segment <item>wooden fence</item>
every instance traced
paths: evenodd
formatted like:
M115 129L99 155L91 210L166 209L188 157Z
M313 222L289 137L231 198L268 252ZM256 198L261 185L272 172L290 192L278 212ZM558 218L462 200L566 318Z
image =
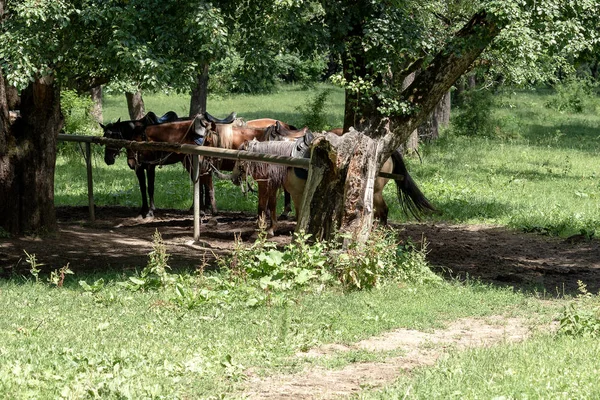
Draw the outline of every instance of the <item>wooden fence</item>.
M211 157L237 160L258 161L307 169L311 160L304 158L297 158L251 152L240 150L234 150L175 143L151 142L140 142L125 140L112 139L96 136L91 136L59 134L57 140L62 141L85 143L85 156L87 173L89 213L91 221L95 220L91 155L91 143L135 150L165 151ZM198 157L193 157L192 177L194 182L194 241L198 241L200 236L200 188L198 180L199 174L199 164ZM404 176L379 172L379 176L391 179L402 180Z

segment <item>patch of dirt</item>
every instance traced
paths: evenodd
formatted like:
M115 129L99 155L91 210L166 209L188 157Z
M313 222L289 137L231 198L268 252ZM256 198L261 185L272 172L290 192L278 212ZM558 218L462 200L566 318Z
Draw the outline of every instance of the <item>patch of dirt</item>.
M180 210L157 210L153 219L147 220L136 218L137 209L125 207L96 207L96 222L89 223L87 207L57 207L59 232L51 237L0 238L0 276L8 276L28 270L24 250L35 255L45 269L53 270L68 264L75 273L98 272L109 268L119 270L145 267L152 245L152 237L156 229L160 232L171 256L169 262L173 269L204 266L213 263L216 256L227 254L234 248L236 235L246 242L252 242L256 236L256 215L251 213L221 212L217 217L203 218L201 229L201 243L192 245L193 217L189 212ZM527 289L545 290L551 295L576 292L578 280L582 280L594 294L600 290L600 240L578 241L515 232L500 227L479 225L422 224L393 225L404 238L410 238L417 244L426 238L429 262L445 274L463 279L474 278L487 282ZM274 242L288 244L295 226L294 222L280 221Z
M312 368L297 374L275 376L266 378L250 377L243 395L251 399L332 399L357 393L365 387L379 387L392 382L401 374L408 372L417 367L432 365L450 350L463 350L468 348L490 346L499 343L524 341L532 332L523 319L495 317L486 319L464 318L453 322L445 329L436 330L430 333L406 329L398 329L370 339L361 341L350 347L339 345L326 345L298 355L306 357L323 357L354 349L362 349L374 352L381 351L401 350L404 354L398 357L387 357L384 362L368 362L352 364L337 370L329 370L322 367Z
M415 242L419 243L426 238L428 254L427 259L436 269L446 274L462 279L469 278L500 285L506 285L528 290L546 291L550 296L577 293L578 280L582 280L593 294L600 290L600 241L575 237L568 239L522 233L495 226L482 225L420 224L399 225L402 237L410 237Z

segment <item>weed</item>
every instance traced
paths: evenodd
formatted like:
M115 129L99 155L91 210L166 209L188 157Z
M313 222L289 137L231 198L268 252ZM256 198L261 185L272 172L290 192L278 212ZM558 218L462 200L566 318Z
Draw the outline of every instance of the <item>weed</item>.
M62 287L64 283L65 276L74 274L74 273L69 267L69 263L66 264L66 265L61 268L57 270L52 271L48 280L49 283L56 286L57 287Z
M429 268L425 259L426 251L425 243L420 251L410 242L403 243L399 241L396 233L390 229L382 228L377 228L371 234L366 243L354 243L344 252L338 252L332 262L332 267L339 278L343 286L349 289L368 289L376 287L382 282L388 280L418 283L429 283L440 282L441 278L433 273Z
M597 295L595 296L588 292L586 286L582 281L578 281L578 286L579 294L574 301L570 302L564 309L560 321L559 333L571 336L579 336L596 338L600 337L600 297Z
M164 288L172 285L176 278L166 270L171 268L167 264L169 256L166 250L166 247L158 230L156 230L153 236L153 249L149 254L149 259L147 265L138 276L131 276L128 281L118 283L119 285L127 288L133 291Z
M104 288L105 284L105 282L103 278L101 278L97 280L91 285L90 285L85 281L79 281L79 284L83 289L86 292L94 294L99 292Z
M26 255L26 261L30 266L30 274L34 276L36 284L37 283L39 283L39 273L41 270L37 267L44 265L37 262L37 259L35 254L29 254L25 249L24 251Z
M325 114L325 110L328 98L331 92L329 89L325 89L311 98L307 99L304 105L298 107L297 110L301 113L302 119L302 125L307 126L314 131L320 131L332 128L328 124L327 118Z

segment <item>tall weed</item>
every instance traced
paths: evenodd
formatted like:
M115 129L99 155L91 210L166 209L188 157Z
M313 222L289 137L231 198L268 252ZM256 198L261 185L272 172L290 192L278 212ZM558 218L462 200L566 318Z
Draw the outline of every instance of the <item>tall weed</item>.
M332 128L328 123L327 117L325 113L328 99L331 93L331 89L326 89L310 98L302 105L297 108L301 115L302 126L307 126L314 131L320 131Z

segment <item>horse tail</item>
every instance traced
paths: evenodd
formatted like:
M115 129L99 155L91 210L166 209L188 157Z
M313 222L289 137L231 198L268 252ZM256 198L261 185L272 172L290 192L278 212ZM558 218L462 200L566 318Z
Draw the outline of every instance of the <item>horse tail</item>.
M395 180L397 188L397 192L398 198L403 210L406 215L412 214L418 221L424 212L438 212L435 208L424 195L410 176L407 170L401 154L399 150L395 150L391 155L393 163L393 174L403 175L404 179L402 180Z

